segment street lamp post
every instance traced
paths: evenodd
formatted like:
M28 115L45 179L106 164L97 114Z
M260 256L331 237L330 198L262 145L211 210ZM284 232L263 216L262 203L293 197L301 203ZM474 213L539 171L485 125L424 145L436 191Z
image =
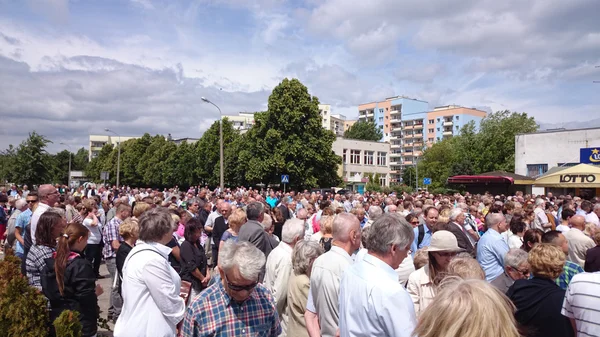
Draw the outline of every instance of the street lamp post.
M120 140L120 135L113 131L107 128L105 128L105 131L108 132L112 133L118 136L118 151L117 166L116 179L116 183L117 189L119 189L120 173L120 152L121 154L120 145L121 141Z
M222 114L221 110L216 104L209 100L204 97L201 97L202 100L207 103L211 104L217 108L219 112L220 116L220 123L219 121L220 129L220 182L220 187L221 193L224 189L224 165L223 144L223 129Z
M69 191L70 191L72 187L71 184L71 159L72 153L71 146L63 142L62 142L59 144L67 146L69 149L69 160L68 177L68 185Z

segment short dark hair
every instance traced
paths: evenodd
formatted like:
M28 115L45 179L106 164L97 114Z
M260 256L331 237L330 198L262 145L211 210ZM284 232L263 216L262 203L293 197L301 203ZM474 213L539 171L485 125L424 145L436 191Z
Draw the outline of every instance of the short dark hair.
M593 206L594 205L590 202L591 201L585 200L581 202L580 208L586 212L590 212L592 210Z
M185 226L184 233L184 237L186 241L191 242L193 241L192 237L198 230L202 230L203 226L201 220L198 218L191 218L187 223Z
M252 202L247 205L246 210L247 219L250 220L257 220L261 217L260 216L264 214L264 207L262 203L260 202Z
M557 240L562 233L560 231L554 230L552 230L547 232L542 235L542 243L547 243L554 244L555 240Z
M524 222L522 216L516 215L511 218L509 227L512 233L515 234L525 231L527 226Z
M427 207L424 212L424 216L427 217L431 209L437 210L435 211L438 212L439 215L439 210L434 206L429 206L431 207Z
M576 212L573 210L569 208L563 208L561 215L562 220L568 220L568 218L575 216Z

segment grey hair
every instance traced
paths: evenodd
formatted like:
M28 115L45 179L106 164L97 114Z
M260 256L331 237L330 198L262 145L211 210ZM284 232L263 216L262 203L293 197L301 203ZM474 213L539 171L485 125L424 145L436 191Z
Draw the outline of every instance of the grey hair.
M458 208L453 208L450 215L450 220L451 220L455 221L457 218L459 216L464 213L463 212L462 209Z
M252 244L246 241L235 242L232 240L227 240L219 250L218 260L220 268L225 272L231 271L236 267L238 268L241 275L246 281L258 281L258 277L265 265L266 259L264 253Z
M299 238L303 238L305 229L305 225L304 221L296 218L286 220L282 228L281 240L286 243L290 244L294 242L294 240Z
M527 261L528 257L528 253L521 249L511 249L506 254L504 258L504 267L509 266L514 268L518 268L521 264Z
M139 239L145 242L158 242L168 233L172 233L174 228L174 221L168 209L161 207L156 207L148 210L141 215L139 219Z
M324 253L323 248L315 241L303 241L298 242L294 248L292 255L292 262L293 270L296 275L307 275L311 266L312 262L319 256Z
M600 203L596 203L593 208L593 210L597 210L600 209Z
M302 209L299 209L297 213L297 217L300 218L302 216L308 216L308 211L304 208L300 208Z
M51 211L58 214L64 219L66 219L66 211L63 209L59 207L52 207L50 211Z
M15 203L15 207L16 209L20 209L24 207L27 203L28 202L24 199L18 199Z
M383 210L378 206L370 206L368 210L369 219L374 221L375 220L380 217L383 213Z
M247 220L258 220L263 213L264 215L264 205L260 202L250 202L246 207Z
M265 214L263 220L261 224L265 230L269 230L272 226L273 225L272 218L269 214Z
M350 238L350 232L354 223L359 225L360 229L360 223L357 217L350 213L340 213L335 216L332 227L333 227L332 234L334 240L342 242L349 242Z
M368 249L369 249L368 245L368 241L371 231L371 226L364 226L361 233L361 241L363 248Z
M536 198L535 205L537 206L539 206L546 203L545 202L543 199L539 198L537 200Z
M371 225L370 234L367 243L369 251L381 254L386 254L390 252L392 246L397 246L404 250L414 239L414 234L412 226L403 217L398 214L393 213L389 213L382 216Z
M467 204L463 202L461 202L457 204L457 207L461 209L466 212L467 210L468 212L469 208Z

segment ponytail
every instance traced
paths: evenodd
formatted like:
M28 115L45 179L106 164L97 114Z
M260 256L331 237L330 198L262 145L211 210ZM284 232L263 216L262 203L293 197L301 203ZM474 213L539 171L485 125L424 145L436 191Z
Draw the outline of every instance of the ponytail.
M86 237L89 231L85 226L79 223L70 223L66 228L63 234L58 239L54 270L55 268L56 280L60 294L64 296L64 275L66 267L71 251L70 247L75 244L80 237Z

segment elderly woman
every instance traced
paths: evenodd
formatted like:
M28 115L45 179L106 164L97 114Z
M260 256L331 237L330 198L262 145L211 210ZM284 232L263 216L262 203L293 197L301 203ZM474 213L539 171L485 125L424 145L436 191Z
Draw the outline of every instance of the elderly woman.
M327 252L331 249L331 245L333 241L333 224L335 216L323 216L320 221L320 231L312 235L311 238L312 241L317 241L322 248Z
M287 304L287 313L289 320L287 331L287 335L301 337L308 336L304 315L310 287L310 277L313 261L324 252L321 246L316 241L299 241L294 248L292 258L293 271L290 276L288 283Z
M561 314L565 291L558 286L554 280L559 277L562 272L567 257L562 250L552 244L541 243L534 246L529 253L528 260L533 277L532 279L519 279L509 288L507 295L515 305L517 309L515 317L518 322L525 330L527 337L566 337L573 336L573 329L568 318Z
M119 337L154 336L159 337L176 336L176 326L184 316L185 310L184 299L180 297L181 280L178 274L169 264L168 256L171 251L166 245L173 237L174 224L171 215L166 208L158 207L147 211L139 219L139 243L131 250L123 268L123 278L122 293L124 301L122 311L115 325L114 336Z
M413 301L415 312L417 316L432 302L440 282L444 275L451 260L462 250L458 245L455 235L448 231L444 230L438 230L431 236L431 243L427 250L428 254L428 264L421 268L410 274L407 286L407 290Z

